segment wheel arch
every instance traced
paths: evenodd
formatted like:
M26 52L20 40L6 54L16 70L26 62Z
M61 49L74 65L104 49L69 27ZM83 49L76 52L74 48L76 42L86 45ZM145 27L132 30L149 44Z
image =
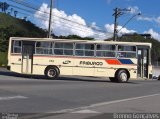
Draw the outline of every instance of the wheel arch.
M125 68L119 68L115 73L115 78L120 70L125 70L127 74L128 78L130 78L130 74L128 70Z

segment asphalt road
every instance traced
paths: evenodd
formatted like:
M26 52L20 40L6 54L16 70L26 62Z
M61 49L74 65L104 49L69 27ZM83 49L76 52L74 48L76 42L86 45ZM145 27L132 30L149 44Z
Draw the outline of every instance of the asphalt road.
M154 80L131 80L127 83L114 83L110 82L107 78L79 77L70 77L66 78L61 76L58 80L47 80L43 77L37 76L29 76L21 75L10 72L5 69L0 68L0 112L3 113L15 113L13 114L19 113L36 115L42 118L60 119L62 118L67 119L73 118L78 115L79 119L82 118L86 118L90 119L89 116L94 116L98 119L96 115L102 116L104 117L102 113L128 113L132 112L139 113L144 113L148 112L155 113L160 113L160 81Z

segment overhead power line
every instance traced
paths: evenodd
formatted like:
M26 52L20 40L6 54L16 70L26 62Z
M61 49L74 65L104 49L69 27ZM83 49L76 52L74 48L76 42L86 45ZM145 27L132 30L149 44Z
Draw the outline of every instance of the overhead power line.
M28 2L27 5L26 4L22 3L23 1L20 1L20 0L10 0L10 1L16 2L16 3L32 9L36 11L42 12L40 12L49 15L49 13L45 11L41 11L41 10L39 10L39 8L36 8L32 6L32 7L30 5L28 5ZM54 14L53 16L58 17L59 18L79 25L82 25L82 26L87 26L91 28L91 26L89 25L89 23L86 23L86 25L70 20L63 17L61 17ZM99 29L92 28L93 30L98 30L99 32L106 32L107 31L99 30ZM88 25L87 25L88 24ZM98 26L99 27L99 26Z
M8 4L11 6L18 9L29 13L33 13L34 11L22 8L11 4Z
M65 21L61 19L62 20L60 20L55 19L51 21L54 23L56 23L56 25L60 25L64 27L62 28L67 28L72 29L78 31L84 32L85 33L92 34L93 32L93 35L99 37L97 36L101 37L105 37L104 38L109 36L106 34L107 33L104 33L96 31L92 32L94 31L89 31L91 30L93 30L87 27L82 28L78 27L72 27L74 26L73 23L68 23L67 25ZM35 16L31 14L31 15L21 12L17 12L20 14L27 15L27 17L33 17L34 19ZM44 20L44 17L39 15L38 14L38 18L43 21L47 21L45 20L50 18L46 17ZM109 37L111 35L113 34L110 34Z
M141 15L141 13L140 13L133 15L122 27L122 28L117 31L117 33L121 31L133 18L139 15Z
M32 9L32 10L25 9L20 7L14 6L16 5L11 5L11 6L26 12L34 14L32 13L35 11L37 11L45 15L49 16L49 13L45 11L41 11L39 8L39 7L34 6L29 4L29 3L19 0L9 0L18 4L26 7ZM106 34L106 31L102 31L104 30L94 28L89 25L85 24L85 25L71 20L69 19L63 18L65 17L58 16L54 14L53 16L65 21L72 23L72 27L71 25L72 29L73 27L72 28L73 24L73 23L84 27L87 27L95 31L96 32L103 33L101 34ZM44 17L42 18L39 17L39 19L46 21L46 16L44 20ZM36 16L32 15L30 16L34 16L34 17ZM109 33L112 34L114 33ZM61 20L60 22L62 22Z
M50 14L47 12L39 10L39 7L35 7L30 5L30 4L27 3L22 0L23 1L19 0L8 0L10 1L18 4L26 7L32 9L32 10L41 12L46 14Z

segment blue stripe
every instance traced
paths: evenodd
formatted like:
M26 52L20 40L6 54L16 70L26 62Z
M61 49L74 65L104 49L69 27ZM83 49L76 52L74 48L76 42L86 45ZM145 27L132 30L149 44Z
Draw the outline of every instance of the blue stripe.
M123 64L135 64L129 59L117 59Z

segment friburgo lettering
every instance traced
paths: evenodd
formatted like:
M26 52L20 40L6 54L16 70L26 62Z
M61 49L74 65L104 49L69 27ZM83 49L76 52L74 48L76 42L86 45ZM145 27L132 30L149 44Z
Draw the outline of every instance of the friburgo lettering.
M80 61L80 65L93 65L102 66L103 64L103 62L97 62L91 61L93 62L89 61Z

